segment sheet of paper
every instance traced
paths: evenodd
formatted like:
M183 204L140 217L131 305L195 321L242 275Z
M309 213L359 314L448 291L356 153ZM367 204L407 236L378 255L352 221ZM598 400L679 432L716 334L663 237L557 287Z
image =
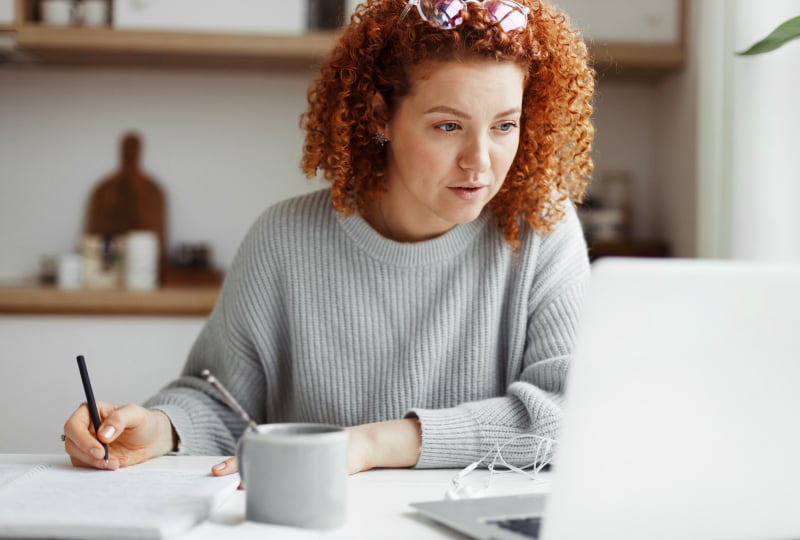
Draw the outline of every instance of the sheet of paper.
M6 484L16 480L26 474L32 474L32 473L47 467L46 465L33 466L25 464L0 464L0 490Z
M49 536L91 538L105 537L124 538L168 538L185 531L207 516L211 509L235 489L239 482L238 475L226 477L211 477L207 471L157 470L133 467L114 471L105 471L56 466L20 474L0 467L0 479L7 477L11 480L0 484L0 534L22 537Z

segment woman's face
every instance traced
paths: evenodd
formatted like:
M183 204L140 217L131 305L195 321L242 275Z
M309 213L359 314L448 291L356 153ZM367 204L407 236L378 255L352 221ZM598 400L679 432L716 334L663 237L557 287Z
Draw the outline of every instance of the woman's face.
M515 64L486 61L467 63L450 62L427 64L418 68L412 74L412 91L400 104L386 127L388 140L388 192L380 202L384 232L397 241L418 241L441 235L456 225L474 220L499 190L513 161L518 147L524 76L522 69Z

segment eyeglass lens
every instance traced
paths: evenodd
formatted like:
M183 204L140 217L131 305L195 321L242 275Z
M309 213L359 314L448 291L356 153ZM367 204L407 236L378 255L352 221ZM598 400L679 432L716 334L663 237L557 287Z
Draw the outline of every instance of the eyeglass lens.
M499 0L486 0L482 3L484 7L490 15L490 17L498 23L505 32L520 29L525 27L527 23L527 13L523 12L519 6Z
M463 20L461 14L467 3L474 0L420 0L417 4L420 13L424 19L443 29L452 29L462 24ZM490 20L499 24L504 31L514 30L524 28L527 23L527 15L517 4L503 0L484 0L479 2L487 12Z
M461 0L420 0L418 7L423 18L442 29L452 29L460 25L463 21L461 13L466 4Z

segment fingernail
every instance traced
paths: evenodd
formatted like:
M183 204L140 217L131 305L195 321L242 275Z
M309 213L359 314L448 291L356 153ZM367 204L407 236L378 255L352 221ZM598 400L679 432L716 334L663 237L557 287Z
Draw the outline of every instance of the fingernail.
M105 452L103 449L97 448L92 448L88 451L92 456L98 459L104 459L105 457Z
M108 426L103 429L101 433L103 437L103 438L108 439L112 437L116 431L115 427L111 426Z
M227 466L227 462L221 462L214 466L213 467L214 470L219 471L224 470Z

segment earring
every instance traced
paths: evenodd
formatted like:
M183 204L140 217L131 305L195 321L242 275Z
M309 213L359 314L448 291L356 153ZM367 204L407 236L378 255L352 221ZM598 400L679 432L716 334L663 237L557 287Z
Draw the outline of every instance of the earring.
M373 138L378 145L382 147L388 142L388 138L386 136L383 132L377 132L373 137Z

